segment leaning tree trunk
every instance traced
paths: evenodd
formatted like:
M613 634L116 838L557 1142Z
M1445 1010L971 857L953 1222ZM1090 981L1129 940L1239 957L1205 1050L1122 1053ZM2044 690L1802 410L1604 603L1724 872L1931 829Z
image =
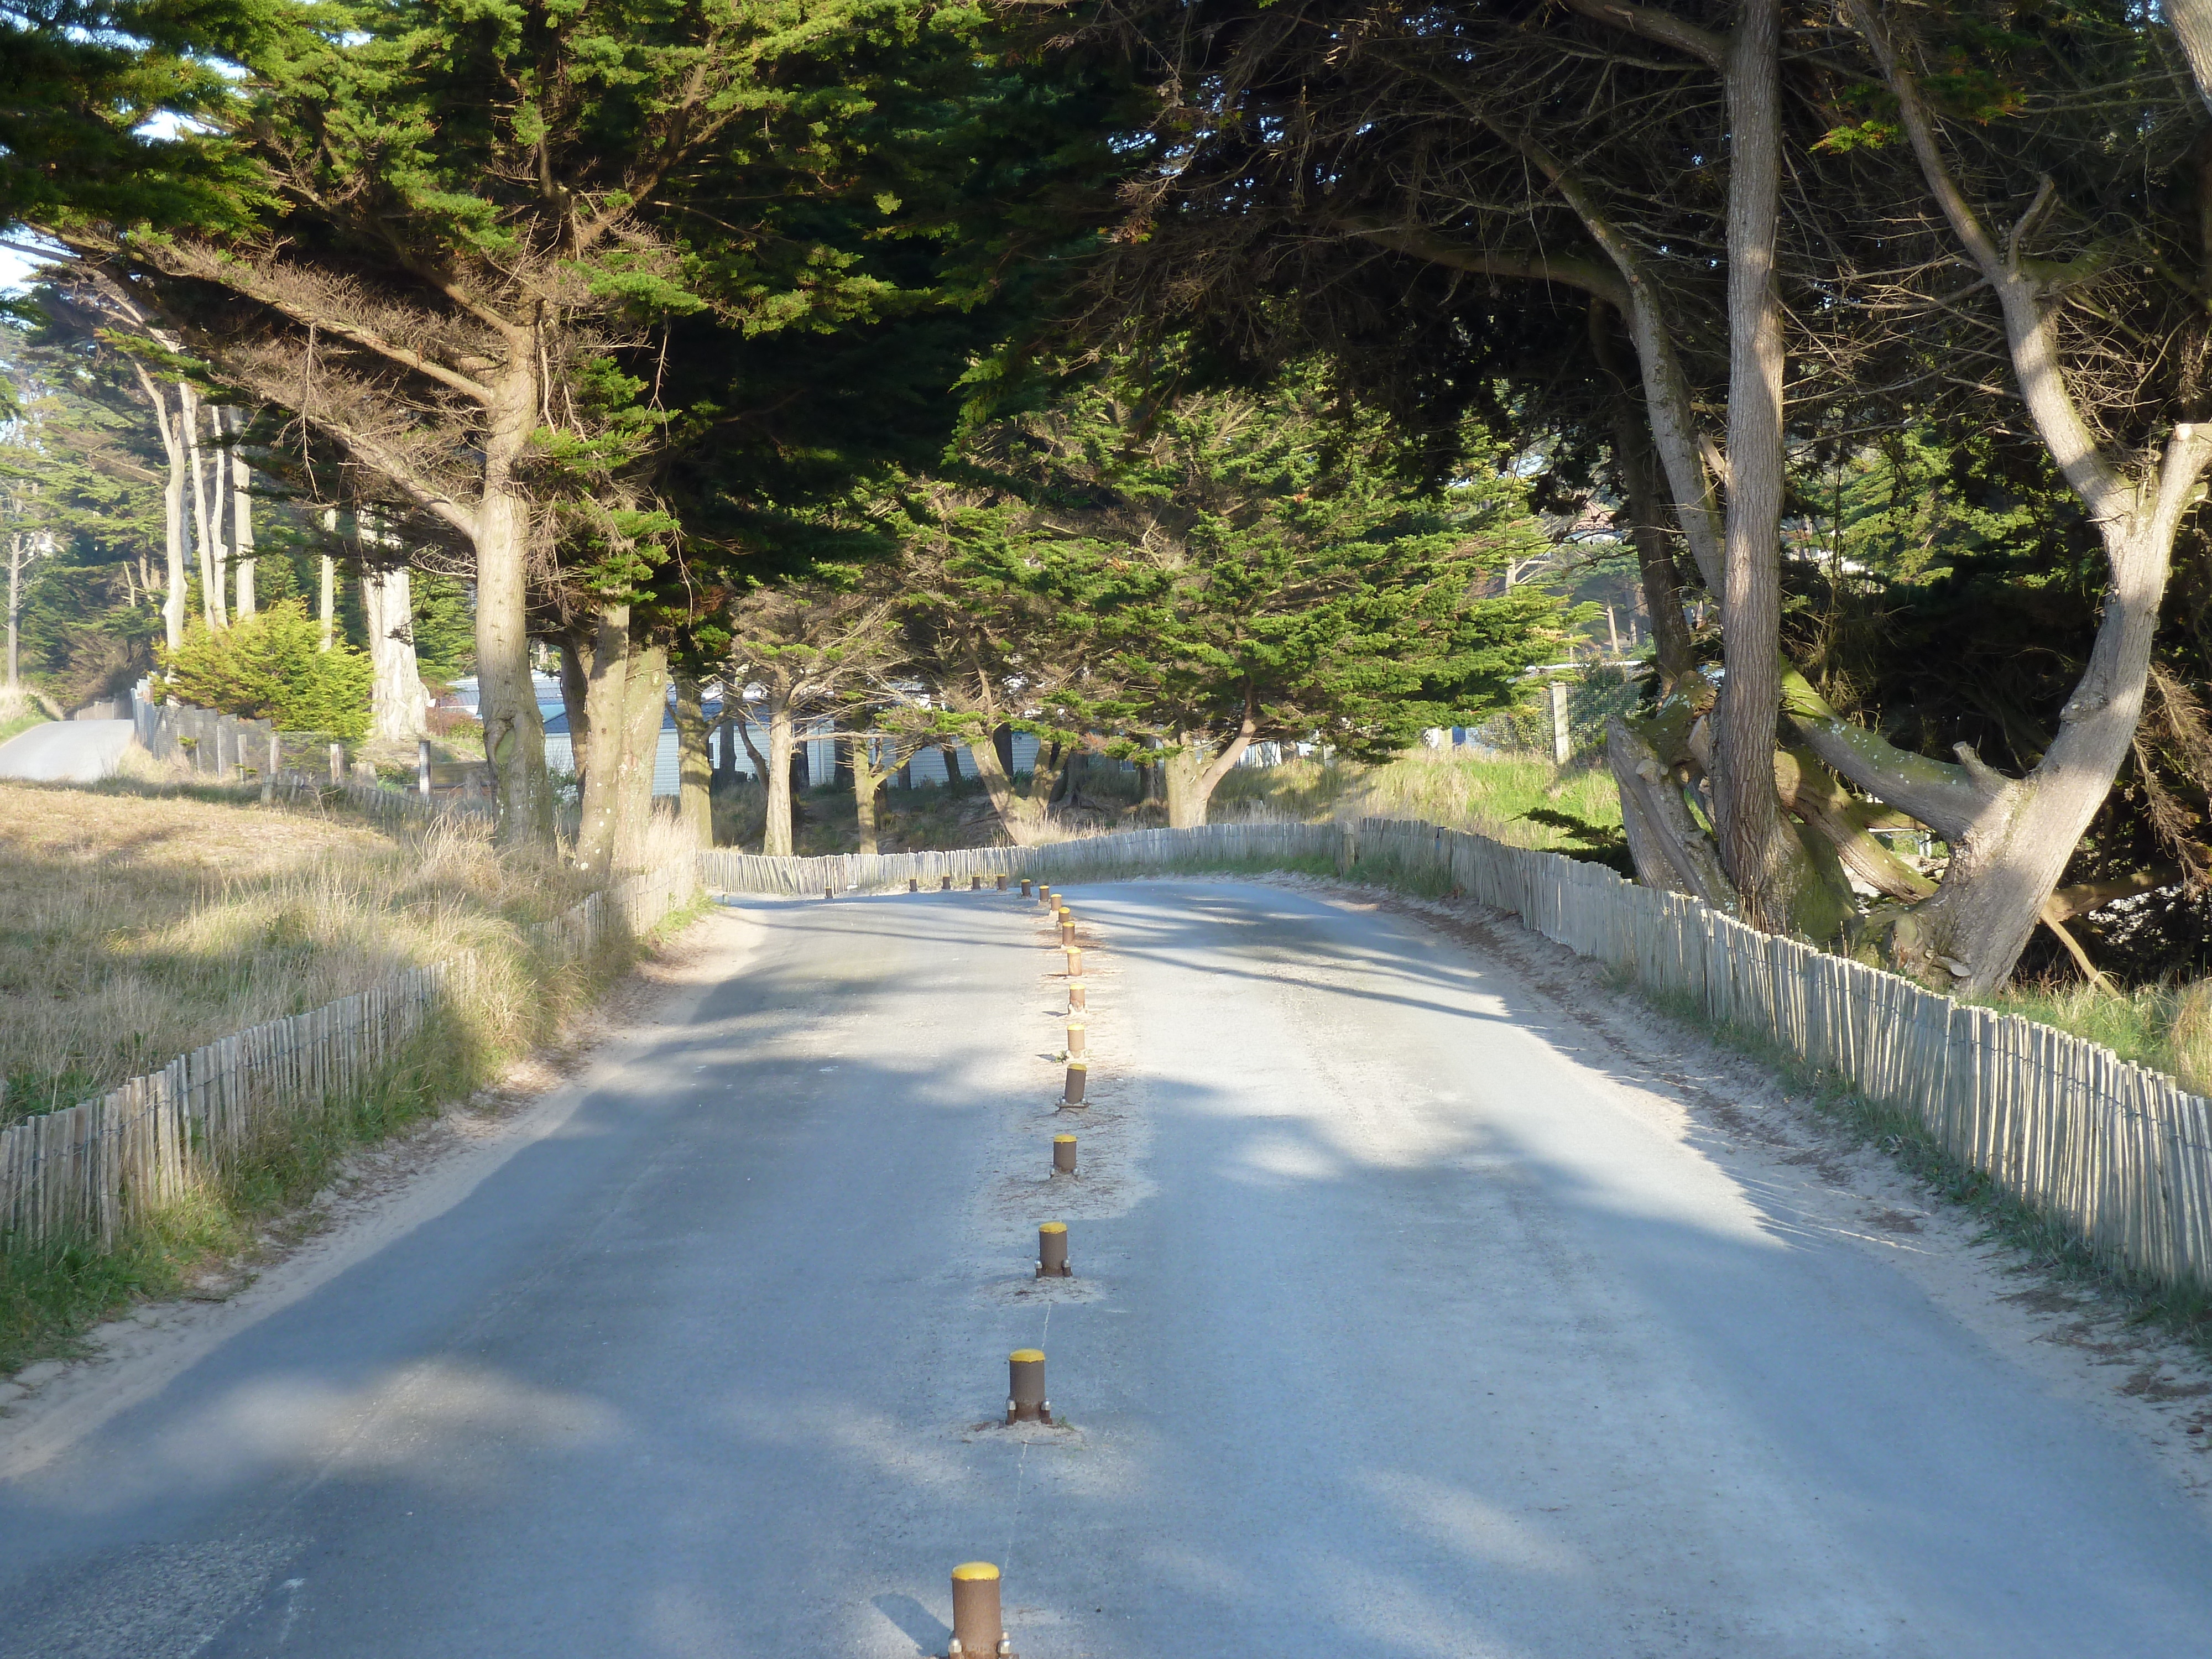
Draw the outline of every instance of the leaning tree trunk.
M204 621L211 633L222 630L228 621L225 597L228 577L228 557L216 525L211 523L206 474L203 468L199 428L201 402L188 385L179 381L182 422L192 495L193 520L202 592Z
M1801 850L1784 825L1772 775L1778 710L1779 543L1784 486L1782 317L1776 281L1781 149L1778 0L1746 0L1735 31L1725 80L1731 141L1727 222L1730 370L1723 605L1725 682L1715 714L1714 810L1721 857L1752 922L1774 931L1789 931L1796 890L1808 877Z
M570 742L570 774L580 787L587 771L591 726L587 702L589 684L590 634L581 634L582 623L574 622L561 635L558 643L561 686Z
M164 516L167 588L162 606L166 648L173 653L182 646L184 637L188 576L185 549L185 495L187 459L181 428L181 414L173 418L169 412L166 386L134 365L141 388L150 398L167 463L162 493Z
M1005 833L1017 845L1025 844L1024 828L1018 820L1012 781L988 730L983 741L969 747L975 771Z
M624 742L624 714L630 653L630 606L623 603L601 605L588 644L579 650L585 672L582 702L583 723L589 745L590 764L581 762L580 813L575 851L575 865L593 882L605 881L611 872L618 832L620 764Z
M709 726L704 714L701 686L696 675L676 675L675 716L679 773L679 817L695 847L710 850L714 845L711 799L712 762L708 748Z
M379 569L365 556L362 575L361 595L373 666L371 733L375 738L389 741L416 741L428 734L419 666L412 635L411 584L409 568L403 563ZM363 537L365 544L377 539L373 532Z
M768 856L790 856L793 849L793 798L791 775L794 742L794 722L789 691L771 689L767 695L769 747L765 760L766 812L762 852Z
M629 657L622 710L623 752L617 765L614 866L619 870L636 870L646 866L660 740L668 714L667 647L665 641L645 641L633 614Z
M1614 432L1617 465L1630 518L1630 538L1637 553L1644 597L1651 621L1655 655L1662 689L1671 690L1694 671L1694 651L1690 629L1681 605L1680 576L1668 541L1667 516L1653 472L1647 425L1641 407L1630 407L1625 401L1616 405Z
M507 846L551 848L555 836L551 796L545 769L544 735L530 670L526 610L531 515L515 471L537 420L536 378L526 362L503 375L486 440L483 489L473 538L477 564L476 635L480 693L479 711L494 781L500 839Z
M859 854L872 857L878 853L878 799L882 790L896 765L884 765L870 753L871 738L865 731L846 734L855 803ZM884 738L884 755L896 756L895 740Z
M1939 890L1897 923L1892 952L1899 968L1933 978L1940 972L1968 994L1985 994L2007 979L2072 856L2106 799L2135 740L2175 532L2189 492L2172 482L2177 474L2192 479L2204 466L2207 441L2186 434L2176 439L2167 458L2167 488L2130 520L2104 526L2112 579L2088 662L2060 715L2058 733L2026 779L2005 778L1960 744L1955 767L1893 748L1875 734L1843 722L1799 680L1789 684L1790 712L1815 753L1860 788L1925 823L1952 848Z
M242 617L255 615L258 610L256 544L252 519L252 471L240 450L234 445L230 452L230 500L232 509L232 536L236 564L236 614ZM242 411L233 411L228 428L234 437L243 434L246 422Z

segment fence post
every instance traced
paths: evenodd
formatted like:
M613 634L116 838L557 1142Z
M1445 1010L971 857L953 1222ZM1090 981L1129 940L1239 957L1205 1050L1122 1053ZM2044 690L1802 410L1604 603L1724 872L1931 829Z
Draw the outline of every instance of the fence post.
M430 744L427 738L418 739L417 763L417 786L420 795L426 800L429 799L432 793Z

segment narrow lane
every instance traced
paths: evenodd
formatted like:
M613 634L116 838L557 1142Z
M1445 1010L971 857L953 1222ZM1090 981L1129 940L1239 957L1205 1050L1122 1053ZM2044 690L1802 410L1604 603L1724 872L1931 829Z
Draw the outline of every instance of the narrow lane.
M942 1653L951 1564L979 1556L1005 1563L1012 1632L1026 1659L1188 1656L2177 1655L2212 1650L2212 1532L2134 1443L2046 1393L1867 1249L1814 1233L1638 1112L1515 976L1396 916L1244 883L1144 883L1079 890L1091 961L1091 1109L1054 1117L1061 990L1040 913L1012 896L956 894L744 907L758 942L746 966L592 1077L572 1114L455 1206L248 1330L50 1465L0 1486L0 1656L755 1656ZM1046 1347L1058 1429L997 1428L1009 1349ZM1036 1222L1067 1220L1077 1279L1030 1278ZM1081 1179L1046 1180L1051 1133L1081 1136Z

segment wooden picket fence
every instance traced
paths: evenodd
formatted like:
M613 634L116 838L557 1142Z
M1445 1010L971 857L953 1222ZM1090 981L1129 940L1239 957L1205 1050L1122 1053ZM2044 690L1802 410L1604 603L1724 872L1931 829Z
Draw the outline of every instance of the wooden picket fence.
M1243 824L1110 836L1051 844L857 858L770 859L720 852L701 854L701 877L711 889L799 896L923 886L1002 873L1059 883L1189 870L1330 861L1339 871L1466 895L1656 992L1688 1001L1714 1020L1784 1049L1921 1126L1953 1158L2069 1233L2108 1264L2170 1287L2212 1290L2212 1102L2098 1045L2033 1020L1961 1003L1900 976L1751 928L1685 896L1638 885L1606 867L1423 823L1373 819L1328 824Z
M0 1129L0 1239L12 1248L62 1239L90 1239L108 1249L131 1224L305 1121L334 1112L374 1085L437 1012L454 977L473 972L475 960L465 953L449 962L399 971L368 990L297 1015L256 1026L179 1056L161 1072L135 1079L100 1097ZM531 932L535 944L550 956L574 958L597 948L617 917L630 933L643 932L698 893L698 874L687 860L618 881Z

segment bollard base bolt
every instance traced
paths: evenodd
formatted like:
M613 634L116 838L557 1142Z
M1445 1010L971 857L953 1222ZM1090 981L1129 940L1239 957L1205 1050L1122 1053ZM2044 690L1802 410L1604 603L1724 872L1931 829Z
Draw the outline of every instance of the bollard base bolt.
M1006 1425L1012 1425L1023 1421L1032 1421L1048 1425L1054 1423L1048 1400L1033 1407L1019 1407L1011 1398L1007 1403Z

